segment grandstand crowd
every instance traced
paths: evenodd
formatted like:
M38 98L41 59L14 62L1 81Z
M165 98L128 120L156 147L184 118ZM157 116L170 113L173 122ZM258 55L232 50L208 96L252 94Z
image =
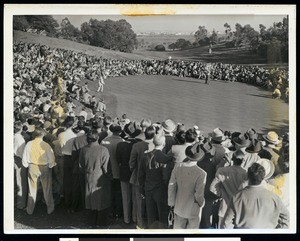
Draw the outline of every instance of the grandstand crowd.
M185 77L218 79L228 81L237 81L261 86L273 90L273 98L288 98L288 77L286 71L276 69L268 71L264 68L215 63L211 64L184 61L134 60L114 60L95 57L73 51L20 42L14 44L14 148L15 170L15 207L26 211L29 215L33 214L38 197L41 192L49 215L53 213L57 205L62 205L68 214L85 209L90 215L90 226L96 228L106 228L112 220L122 219L124 229L133 223L139 229L166 229L249 228L262 229L289 228L289 138L288 133L280 137L275 131L259 134L251 127L243 133L224 130L217 128L211 131L208 136L204 136L197 125L188 127L173 120L153 120L141 118L141 121L133 121L124 114L120 117L107 116L104 100L91 95L87 82L82 84L86 79L100 82L97 92L103 92L104 79L115 76L151 74L173 75ZM86 106L78 111L75 100L82 102Z

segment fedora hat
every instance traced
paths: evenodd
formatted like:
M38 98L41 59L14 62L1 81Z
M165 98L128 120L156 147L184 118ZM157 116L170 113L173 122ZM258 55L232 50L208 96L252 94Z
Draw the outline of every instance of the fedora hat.
M253 139L250 146L246 149L247 152L252 153L258 153L262 150L262 146L261 142L256 139Z
M279 142L279 138L276 132L272 131L269 132L265 135L263 135L263 139L269 143L273 144L277 144Z
M273 162L270 161L270 160L263 158L259 160L258 159L257 163L264 167L265 171L265 175L264 179L269 179L273 175L275 171L275 167L273 163Z
M241 147L248 147L251 143L247 134L241 134L237 137L234 137L233 140L233 142L237 145Z
M135 136L136 132L137 134L137 129L135 123L133 122L129 122L131 123L125 124L124 128L124 132L131 137Z
M252 128L251 128L247 130L246 133L249 137L249 139L256 139L258 136L257 132Z
M176 125L174 121L170 119L165 120L167 121L162 122L162 126L163 130L170 133L174 131L176 129Z
M204 157L205 156L205 152L202 150L201 145L200 143L197 143L191 146L188 146L185 151L186 156L191 160L194 161L201 161Z
M211 157L215 156L216 150L214 146L209 142L207 142L203 144L202 148L205 153L211 155Z
M122 130L121 126L117 124L114 123L109 126L109 130L113 133L120 133Z
M209 133L210 136L212 140L217 141L223 141L227 139L225 135L224 134L223 130L219 129L221 128L216 128L212 131L214 132Z

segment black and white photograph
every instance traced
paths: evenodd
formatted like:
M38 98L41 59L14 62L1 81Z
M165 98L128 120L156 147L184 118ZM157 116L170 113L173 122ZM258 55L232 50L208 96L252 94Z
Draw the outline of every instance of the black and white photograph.
M99 234L154 233L292 233L296 231L296 136L296 9L293 5L162 5L38 5L7 4L4 8L4 136L4 217L5 233L95 233Z

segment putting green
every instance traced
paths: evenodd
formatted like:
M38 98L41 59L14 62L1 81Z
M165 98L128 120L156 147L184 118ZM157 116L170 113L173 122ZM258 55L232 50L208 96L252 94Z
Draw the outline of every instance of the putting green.
M191 78L183 78L172 76L126 76L122 77L109 78L106 81L104 97L107 104L108 114L114 117L126 113L128 117L133 120L141 120L141 118L149 118L153 121L160 121L170 118L177 122L184 123L188 128L197 125L205 132L209 132L215 128L219 127L225 130L238 131L245 131L249 128L252 127L259 131L275 130L279 132L283 132L288 130L288 104L280 100L271 99L271 92L243 83L233 83L221 81L210 81L209 85L204 84L204 80L200 80Z

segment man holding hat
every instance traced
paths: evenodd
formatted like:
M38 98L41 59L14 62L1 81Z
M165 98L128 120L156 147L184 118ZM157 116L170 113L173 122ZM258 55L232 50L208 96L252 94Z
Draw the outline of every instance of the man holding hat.
M205 201L204 196L205 185L207 173L197 165L197 161L200 161L204 158L205 154L201 147L201 144L197 143L193 145L188 147L187 147L185 151L187 158L181 165L174 167L169 183L168 190L168 204L171 208L174 207L174 211L175 215L174 220L174 229L198 229L199 227L201 215L201 211Z

